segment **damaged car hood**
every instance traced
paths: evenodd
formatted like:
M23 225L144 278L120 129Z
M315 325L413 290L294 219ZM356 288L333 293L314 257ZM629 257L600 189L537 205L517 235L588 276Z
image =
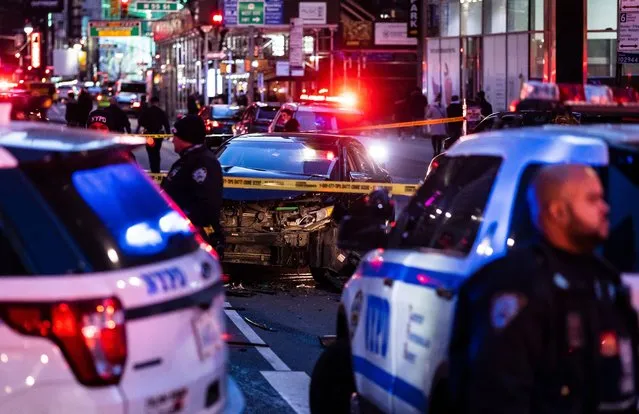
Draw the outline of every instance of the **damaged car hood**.
M223 200L242 201L290 200L293 199L305 198L310 195L307 191L273 190L250 189L232 188L223 188ZM327 178L316 177L299 174L291 174L274 171L267 171L250 169L232 166L223 166L222 170L225 178L259 178L271 180L278 179L308 181L320 181L327 180Z

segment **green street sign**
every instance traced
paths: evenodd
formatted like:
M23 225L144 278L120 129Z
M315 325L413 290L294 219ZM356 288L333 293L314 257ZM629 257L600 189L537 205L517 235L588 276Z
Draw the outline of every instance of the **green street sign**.
M94 37L116 37L137 36L141 36L141 21L91 21L89 24L89 36Z
M143 1L138 1L136 4L136 10L139 11L165 12L172 12L178 10L178 2L165 2Z
M239 1L238 4L238 25L264 25L264 1Z

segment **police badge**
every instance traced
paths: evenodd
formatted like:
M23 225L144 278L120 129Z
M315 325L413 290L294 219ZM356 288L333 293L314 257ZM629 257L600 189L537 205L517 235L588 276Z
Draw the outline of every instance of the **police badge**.
M202 167L193 172L192 177L197 183L201 183L204 182L207 176L207 172L206 168Z

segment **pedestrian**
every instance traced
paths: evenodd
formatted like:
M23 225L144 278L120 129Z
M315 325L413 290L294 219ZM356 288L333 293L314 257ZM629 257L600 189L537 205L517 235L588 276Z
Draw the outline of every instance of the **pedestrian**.
M420 88L416 87L410 94L408 99L410 115L413 122L418 121L423 121L425 116L425 112L428 105L428 101L422 92ZM413 139L418 136L422 135L421 133L423 129L421 126L413 126Z
M491 104L487 101L485 96L485 92L483 90L478 92L478 102L480 106L481 110L481 114L483 117L487 117L493 113L493 109Z
M221 257L223 256L224 236L219 219L222 206L223 177L220 164L215 155L204 145L205 137L205 127L204 122L200 117L193 115L187 115L174 124L174 146L181 159L174 163L161 185L162 189L170 196L185 213L204 238L213 246Z
M89 114L93 111L93 99L90 94L86 88L82 88L77 101L77 120L80 125L85 125L87 122Z
M65 119L67 123L67 126L72 127L84 127L84 122L79 121L78 104L73 91L69 91L67 97L67 101L65 105L66 109L65 115Z
M449 122L447 129L449 137L448 141L448 148L453 144L461 137L463 128L463 121L459 121L457 122ZM451 102L447 108L446 112L448 118L455 118L463 116L463 109L458 95L452 95Z
M140 133L143 128L145 134L157 135L158 134L170 134L171 128L166 112L159 107L159 97L153 96L150 101L151 105L142 109L139 118L136 133ZM160 173L161 163L161 150L163 138L147 138L146 150L148 155L150 167L152 173Z
M187 114L190 115L198 115L200 110L199 102L194 94L188 96L187 101Z
M628 288L622 284L620 274L596 254L594 249L608 237L608 206L604 200L604 190L596 172L590 167L572 164L543 167L534 179L528 191L531 220L539 233L539 240L511 251L504 257L486 265L464 283L459 290L449 354L452 401L457 402L457 412L465 414L549 413L637 413L637 355L638 335L637 316L632 306Z
M110 97L110 104L105 110L110 113L113 124L113 132L125 133L131 133L132 131L130 122L127 115L120 107L115 97Z
M428 125L428 129L432 144L433 150L433 157L438 155L442 152L444 143L447 137L446 124L441 123L439 124ZM435 99L435 103L428 106L426 117L429 120L437 120L446 118L446 111L441 103L442 97L440 92Z

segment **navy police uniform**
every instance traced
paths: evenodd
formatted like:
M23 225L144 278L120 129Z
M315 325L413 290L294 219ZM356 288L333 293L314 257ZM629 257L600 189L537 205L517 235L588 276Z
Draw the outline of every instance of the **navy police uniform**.
M458 413L522 414L545 413L637 413L637 354L638 336L637 317L631 303L629 289L621 283L620 274L594 255L574 255L541 242L531 247L523 248L487 265L465 282L460 289L449 352L451 391Z
M184 212L205 238L221 255L224 242L223 232L219 221L222 204L223 179L221 165L213 153L203 144L205 136L205 128L202 120L196 116L186 116L178 121L175 125L175 135L186 141L195 144L180 153L180 159L174 163L161 185L162 189L171 197Z

